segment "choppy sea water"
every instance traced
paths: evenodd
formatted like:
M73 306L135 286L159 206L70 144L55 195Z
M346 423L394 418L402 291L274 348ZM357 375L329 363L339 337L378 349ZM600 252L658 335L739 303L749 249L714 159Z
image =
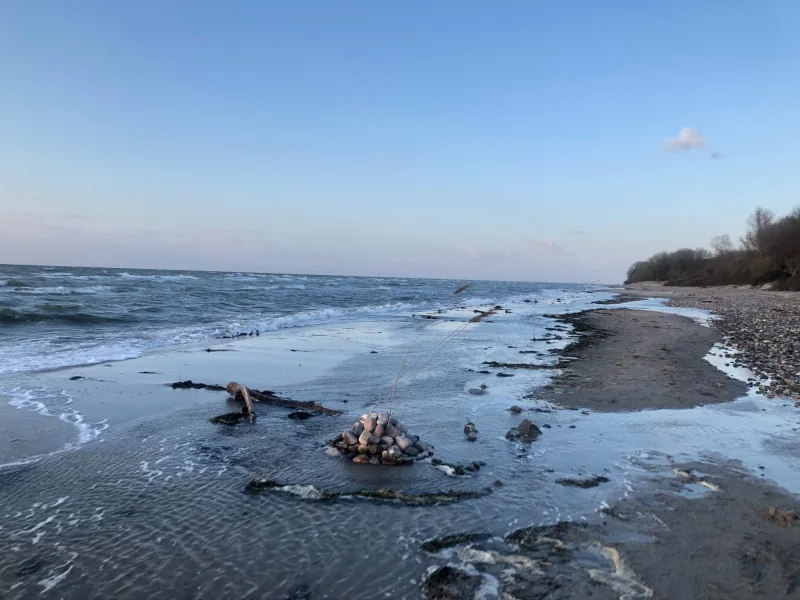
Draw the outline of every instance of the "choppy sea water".
M416 311L451 307L458 282L422 279L313 276L276 274L156 271L0 265L0 374L132 358L149 349L205 340L257 330L264 332L322 324L364 320L401 321ZM565 288L557 285L497 282L481 282L462 296L463 303L474 305L519 295ZM587 289L578 284L568 289Z
M345 335L365 341L360 351L349 351L336 366L305 380L272 388L294 398L316 400L345 414L292 422L284 409L260 408L257 424L228 427L210 424L207 418L225 411L224 394L195 390L170 390L169 403L186 403L183 409L113 425L114 403L141 404L165 383L154 376L118 386L69 381L60 373L10 372L0 378L0 388L16 407L74 424L77 439L63 451L0 470L0 536L7 551L0 556L0 598L421 598L425 570L453 559L425 554L418 546L426 539L461 532L484 532L500 537L518 527L590 518L599 508L635 490L651 474L647 464L669 471L667 454L684 460L714 452L766 467L768 475L790 482L794 476L791 422L779 407L757 398L683 411L583 415L580 411L527 412L517 417L505 410L513 404L546 411L553 408L537 400L534 391L548 381L553 371L487 368L486 361L554 364L551 349L564 346L571 337L546 314L580 310L611 296L590 288L528 284L477 283L465 296L453 299L453 283L398 279L417 292L362 299L357 289L373 295L377 280L358 280L335 306L322 307L322 298L295 300L294 313L264 315L255 309L234 318L218 306L215 321L207 326L177 315L170 327L197 328L206 338L256 326L267 332L270 320L314 313L314 324L327 309L327 329L295 324L266 335L280 338L288 354L315 339ZM474 309L500 304L507 310L453 338L405 392L396 410L411 431L436 446L436 456L453 463L486 462L479 472L456 478L426 462L403 468L362 467L324 456L325 443L372 407L394 379L399 363L418 364L441 340L472 315ZM417 507L354 498L320 499L318 491L343 492L383 488L415 494L456 490L482 494L453 504ZM145 358L80 371L89 378L127 381L150 359ZM526 415L543 428L543 435L531 446L506 441L504 433ZM557 485L557 478L607 475L609 483L586 490ZM254 474L286 484L281 490L247 494L245 484ZM466 442L461 429L468 419L479 428L478 442ZM162 294L179 312L180 296L175 288ZM116 391L110 398L95 399L96 389ZM662 310L661 304L650 300L635 307ZM143 341L146 325L127 329ZM108 340L116 328L99 327ZM498 597L490 586L484 597ZM371 321L360 330L356 321Z

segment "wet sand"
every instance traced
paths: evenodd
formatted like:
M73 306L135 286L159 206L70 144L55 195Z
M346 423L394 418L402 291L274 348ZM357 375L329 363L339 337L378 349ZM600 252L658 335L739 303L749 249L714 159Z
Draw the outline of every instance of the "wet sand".
M748 386L728 377L704 359L713 345L722 339L716 330L699 325L686 317L649 311L623 309L607 310L601 309L567 316L561 320L572 324L584 334L574 348L566 348L562 361L562 373L538 396L564 407L583 408L599 411L626 411L647 409L686 408L713 403L730 401L745 395Z
M674 478L659 478L653 491L616 504L602 527L606 538L621 537L622 532L636 531L649 537L649 541L623 543L619 548L627 563L653 591L656 598L732 600L800 598L800 500L731 464L722 462L716 465L704 463L674 465ZM709 483L715 490L701 489L703 498L695 498L700 480Z

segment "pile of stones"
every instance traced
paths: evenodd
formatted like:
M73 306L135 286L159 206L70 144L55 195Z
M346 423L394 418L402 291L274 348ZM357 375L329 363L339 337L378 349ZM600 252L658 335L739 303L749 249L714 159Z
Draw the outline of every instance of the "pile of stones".
M417 436L409 434L404 424L384 413L368 413L361 416L351 429L329 441L328 456L343 456L350 459L355 463L381 465L406 465L433 455L434 447L421 441Z

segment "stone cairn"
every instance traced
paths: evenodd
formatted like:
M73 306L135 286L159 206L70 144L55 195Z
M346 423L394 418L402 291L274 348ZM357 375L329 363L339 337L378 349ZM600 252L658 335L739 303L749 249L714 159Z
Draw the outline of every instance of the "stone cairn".
M354 423L351 429L329 441L328 456L344 456L351 459L355 463L381 465L406 465L434 454L434 447L421 441L417 436L409 434L405 425L384 413L368 413L361 416L358 422Z

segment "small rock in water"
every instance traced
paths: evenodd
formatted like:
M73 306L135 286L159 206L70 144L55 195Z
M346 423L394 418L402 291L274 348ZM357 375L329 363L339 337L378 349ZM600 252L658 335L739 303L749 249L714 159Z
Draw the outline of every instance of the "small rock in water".
M361 455L361 454L353 458L352 462L357 464L361 464L368 463L370 459L367 455Z
M478 430L472 422L467 422L464 426L464 433L468 441L477 441L477 436Z
M299 410L289 414L287 418L301 420L305 420L311 418L314 414L304 410Z
M510 412L514 414L519 414L522 412L522 408L516 405L512 405L508 410Z
M543 432L526 417L517 427L510 429L506 436L507 439L515 441L529 442L533 441Z
M341 456L341 455L340 451L333 447L329 447L326 451L326 454L330 457L337 457Z
M476 594L483 581L482 577L470 575L464 570L451 566L444 566L436 569L426 578L423 588L425 595L432 600L472 600Z

